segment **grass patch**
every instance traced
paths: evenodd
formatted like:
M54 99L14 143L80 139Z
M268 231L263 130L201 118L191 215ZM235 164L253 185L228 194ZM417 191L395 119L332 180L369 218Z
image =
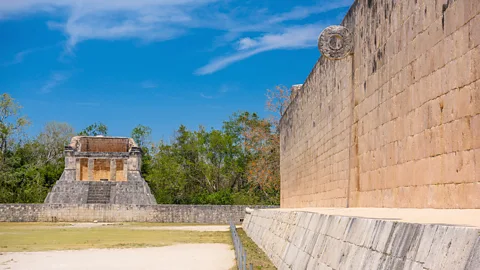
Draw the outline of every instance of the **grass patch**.
M70 228L75 227L74 224L76 223L68 222L0 222L0 231L5 230L18 230L34 228L52 228L56 229L59 227ZM79 222L82 223L92 223L92 225L103 225L100 227L154 227L177 226L213 226L217 225L209 224L185 223L148 223L134 222L112 223L101 223L97 224L90 222ZM222 226L227 226L226 224Z
M102 248L121 248L144 247L153 247L164 246L181 243L220 243L231 244L231 238L229 232L209 232L187 231L161 230L148 230L149 225L145 225L146 229L142 230L137 230L129 228L130 224L118 226L104 226L88 228L71 228L69 224L49 223L0 223L0 252L58 250L79 249ZM164 225L162 224L155 224L151 223L152 228ZM178 224L168 224L168 226L178 226ZM131 224L137 226L140 224Z
M268 257L246 234L241 228L237 228L238 234L242 242L243 246L247 253L248 266L252 262L254 269L269 270L273 270L277 269L273 264Z
M221 224L212 224L192 223L154 223L146 222L142 223L138 222L129 222L127 223L119 223L119 225L127 226L148 227L152 227L171 226L223 226L227 227L229 225Z

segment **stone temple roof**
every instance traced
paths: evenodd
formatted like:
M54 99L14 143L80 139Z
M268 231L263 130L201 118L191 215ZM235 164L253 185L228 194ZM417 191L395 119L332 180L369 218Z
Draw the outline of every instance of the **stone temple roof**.
M72 138L70 144L67 146L77 152L128 152L134 147L139 147L132 138L124 137L118 137L96 136L76 136Z

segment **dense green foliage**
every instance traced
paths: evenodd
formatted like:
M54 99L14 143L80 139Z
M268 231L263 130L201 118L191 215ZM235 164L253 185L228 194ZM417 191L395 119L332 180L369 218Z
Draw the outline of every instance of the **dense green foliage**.
M196 131L188 131L185 126L180 126L176 132L171 143L167 144L162 142L154 148L149 170L146 178L155 194L158 202L165 203L206 204L279 204L279 193L278 184L264 183L257 181L258 174L253 170L253 165L256 160L262 157L261 148L252 149L248 146L252 140L265 140L259 137L251 139L244 131L262 126L266 121L258 118L256 114L243 113L234 115L230 121L225 122L222 130L213 130L208 131L201 127ZM270 127L267 123L268 135L277 136L270 132ZM278 178L272 180L279 182ZM274 159L278 162L278 158Z
M200 126L198 130L189 130L183 125L176 130L170 142L153 143L150 138L151 130L148 126L139 125L132 130L131 136L143 150L142 173L152 189L158 203L187 204L279 204L279 142L277 129L268 121L248 112L233 114L220 130L213 129L207 130ZM42 203L48 192L60 177L64 167L63 148L75 134L70 124L53 122L46 124L41 133L34 137L25 136L24 129L29 123L28 119L20 114L21 107L7 94L3 94L0 101L0 203ZM107 135L108 127L101 123L95 123L82 130L78 135Z

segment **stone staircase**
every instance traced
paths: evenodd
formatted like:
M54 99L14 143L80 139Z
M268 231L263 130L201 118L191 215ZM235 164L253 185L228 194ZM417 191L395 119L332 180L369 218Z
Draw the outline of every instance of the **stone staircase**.
M111 187L113 183L112 183L101 181L96 182L92 181L93 182L89 182L89 186L87 200L87 204L108 204L110 201Z

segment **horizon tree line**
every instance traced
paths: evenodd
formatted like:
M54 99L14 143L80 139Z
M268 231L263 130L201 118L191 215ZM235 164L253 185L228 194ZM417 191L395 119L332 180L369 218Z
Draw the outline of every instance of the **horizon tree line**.
M161 141L153 142L151 138L152 128L140 124L133 128L130 135L142 149L143 153L141 173L148 183L158 203L162 204L279 204L280 190L280 147L278 122L289 101L289 89L278 85L274 90L268 90L266 108L274 114L267 118L261 118L258 114L246 111L234 113L225 121L220 129L208 129L200 125L197 130L189 130L182 124L174 132L170 142ZM21 113L22 106L7 93L3 93L0 98L0 203L42 203L49 191L60 177L64 168L63 149L73 136L78 135L88 136L109 135L107 125L97 121L77 133L70 124L52 121L45 124L41 132L33 136L28 136L25 131L31 123L29 119Z

